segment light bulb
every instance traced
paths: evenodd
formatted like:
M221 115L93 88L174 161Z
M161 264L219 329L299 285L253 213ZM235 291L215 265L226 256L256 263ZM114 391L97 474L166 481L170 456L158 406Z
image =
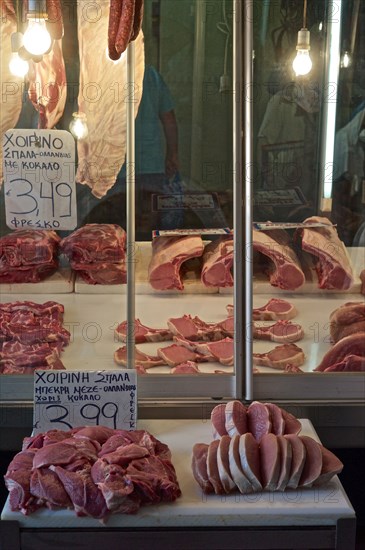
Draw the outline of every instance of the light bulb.
M293 62L293 68L297 76L301 76L305 75L309 73L312 67L312 62L308 50L298 50L297 54Z
M87 116L83 113L74 112L73 115L73 119L70 124L69 128L72 134L77 140L81 140L86 138L88 134L88 130L86 117Z
M15 76L22 78L26 75L29 69L29 65L27 61L24 60L19 57L18 52L13 52L9 63L9 69L11 73Z
M348 68L351 64L351 56L349 52L347 51L345 51L341 59L341 67L344 68Z
M27 51L33 55L41 55L48 51L51 45L52 41L51 37L46 27L46 23L43 18L37 19L30 18L29 21L28 26L24 34L23 44Z

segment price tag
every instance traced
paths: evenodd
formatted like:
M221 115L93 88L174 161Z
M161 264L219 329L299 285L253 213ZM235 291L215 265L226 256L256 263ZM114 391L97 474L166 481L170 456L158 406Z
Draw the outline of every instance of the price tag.
M153 238L165 236L189 236L200 235L204 236L215 235L230 235L234 232L229 228L202 228L200 229L180 229L158 230L152 230L152 236Z
M135 370L126 369L115 371L62 371L36 370L34 374L34 409L33 428L35 434L52 429L67 430L79 426L96 426L101 425L116 429L135 430L137 418L137 378Z
M34 130L12 129L5 133L3 141L3 158L6 218L6 225L12 229L27 229L72 230L77 226L75 178L75 140L69 132L61 130Z

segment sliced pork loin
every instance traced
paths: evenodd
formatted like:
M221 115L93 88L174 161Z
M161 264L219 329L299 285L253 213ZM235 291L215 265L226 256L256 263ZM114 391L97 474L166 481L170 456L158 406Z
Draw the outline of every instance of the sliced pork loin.
M211 420L213 435L213 439L219 439L222 435L227 435L226 426L225 428L226 423L225 414L226 404L222 403L214 407L211 412L211 417L210 415Z
M305 283L305 277L298 258L292 247L287 233L283 230L276 230L264 232L253 229L253 249L269 258L271 261L270 271L269 272L270 284L285 290L295 290L300 287Z
M249 406L247 410L248 424L248 428L249 432L253 435L255 439L259 442L264 435L271 432L272 425L270 416L270 412L268 408L262 403L257 401L253 401Z
M299 436L295 434L286 434L284 437L288 440L291 446L292 452L292 458L289 479L287 485L288 488L296 489L298 487L299 481L301 477L305 462L306 458L306 448L304 444Z
M197 351L203 355L212 356L216 359L215 360L224 365L230 366L234 365L234 342L232 338L228 337L214 342L205 343L197 345Z
M208 449L207 460L207 468L208 478L213 487L216 494L221 494L221 495L226 493L221 481L219 472L217 458L218 450L220 442L216 440L211 442Z
M276 490L281 491L285 491L290 478L292 458L292 448L290 442L283 436L277 436L279 446L280 454L280 471L278 480Z
M333 365L342 361L349 355L355 355L361 357L365 357L365 332L359 332L361 333L354 334L341 339L325 354L321 362L315 370L322 372L324 371Z
M231 438L230 442L229 451L229 465L231 476L236 486L241 493L244 494L253 493L253 486L244 472L242 466L240 452L240 435L236 435Z
M346 290L350 288L354 281L352 268L350 262L344 243L339 239L336 229L328 219L323 217L313 216L305 220L304 223L318 222L325 225L318 227L310 227L301 229L297 232L301 237L301 245L303 250L313 255L317 260L315 266L318 278L318 285L320 289L341 290Z
M293 304L285 300L276 298L272 298L263 306L259 308L254 308L252 316L253 320L289 320L293 318L297 315L297 311Z
M201 443L194 444L192 455L192 469L193 475L195 479L205 494L209 494L214 492L213 486L209 480L207 470L207 458L209 445Z
M290 322L292 321L282 320L278 320L275 324L268 326L261 326L253 325L253 338L261 340L268 340L284 344L285 343L292 343L297 341L303 338L304 332L301 325Z
M321 473L313 483L313 485L317 486L321 486L327 484L333 476L338 474L342 472L343 467L343 463L330 451L321 445L319 445L322 455L322 466Z
M199 374L200 372L198 366L195 362L191 361L187 361L185 362L180 364L175 367L172 368L170 373L173 374Z
M202 256L204 248L203 242L200 236L192 235L194 236L166 237L159 237L152 240L152 257L148 269L148 279L152 287L157 290L166 290L170 289L183 290L184 286L180 274L180 269L183 263L191 258Z
M163 364L168 365L172 367L176 367L179 365L188 361L193 362L201 362L208 361L210 357L191 351L185 347L175 344L162 348L159 348L157 351L158 356L163 360Z
M184 315L181 317L168 319L167 324L172 334L175 336L194 341L200 340L205 341L218 340L222 337L222 333L215 323L206 323L196 316L194 318L190 315Z
M262 481L263 489L272 491L276 490L279 478L281 464L280 453L280 449L277 436L271 433L267 433L261 438L259 446L260 452L261 477Z
M284 421L285 426L285 430L284 433L287 434L294 434L296 435L300 433L302 426L300 422L295 416L284 409L281 409L282 414Z
M135 362L138 366L148 369L153 368L157 366L166 365L166 361L159 356L152 356L140 351L136 346L135 351ZM124 366L128 366L127 353L127 346L123 346L115 351L114 356L114 361L119 365Z
M265 407L269 410L271 426L271 431L276 435L283 435L285 432L285 423L282 409L273 403L265 403Z
M287 364L290 363L295 366L299 366L303 365L305 358L303 350L295 344L291 343L292 344L285 344L277 346L272 350L266 353L253 353L253 364L257 366L264 366L280 370L284 370Z
M233 279L231 269L233 264L234 250L233 239L230 237L221 237L211 242L205 246L203 257L203 262L201 274L201 280L203 284L208 287L233 287Z
M225 435L220 439L217 454L217 462L219 474L222 485L224 489L227 494L237 487L232 478L232 475L230 469L229 455L229 451L231 439L228 435Z
M260 469L260 456L259 445L251 433L247 433L240 436L239 447L239 451L242 469L245 475L250 482L254 491L262 491L262 479Z
M322 469L322 452L320 446L320 444L310 437L306 436L299 436L304 445L306 449L306 458L303 470L299 482L298 487L311 487L317 478L321 475Z
M225 427L226 431L230 437L237 435L245 434L248 430L247 429L247 412L246 408L240 401L234 400L227 403L225 407Z
M159 342L163 341L172 340L173 336L171 332L168 328L158 329L154 329L146 326L141 323L140 319L136 319L134 323L134 336L136 344L150 342ZM118 340L123 342L127 342L127 321L120 323L115 330L115 335Z

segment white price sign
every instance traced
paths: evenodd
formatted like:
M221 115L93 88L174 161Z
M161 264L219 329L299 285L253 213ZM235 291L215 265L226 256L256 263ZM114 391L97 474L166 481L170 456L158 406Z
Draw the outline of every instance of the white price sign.
M12 229L33 229L72 230L77 226L77 219L75 179L75 142L73 137L69 132L61 130L34 130L12 129L5 133L3 141L3 164L5 195L6 221L8 227Z
M125 369L116 371L63 371L35 370L34 377L34 409L33 426L35 434L52 429L67 430L80 426L96 426L101 425L116 429L135 430L137 420L137 376L135 370Z

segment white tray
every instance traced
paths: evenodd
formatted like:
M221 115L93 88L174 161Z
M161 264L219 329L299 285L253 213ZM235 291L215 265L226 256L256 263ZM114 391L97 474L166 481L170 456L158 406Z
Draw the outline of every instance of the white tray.
M334 525L339 518L354 517L355 513L336 475L327 486L313 489L288 490L283 493L277 492L263 492L252 495L242 495L238 492L226 496L204 495L192 476L191 467L191 455L193 445L198 442L209 443L212 439L210 422L206 420L145 420L138 423L138 429L146 429L169 446L172 453L172 461L175 467L182 495L175 503L142 507L136 515L111 515L107 523L108 527L136 527L209 526L219 527L236 526L277 526ZM43 509L25 517L20 512L11 512L8 499L1 515L1 520L15 520L24 528L103 528L101 522L90 517L79 518L70 510L51 511ZM318 440L312 424L306 419L302 421L302 435L309 435Z
M38 283L4 283L0 284L0 295L5 294L61 294L72 293L74 289L74 274L70 268L59 268L58 270L45 280Z

